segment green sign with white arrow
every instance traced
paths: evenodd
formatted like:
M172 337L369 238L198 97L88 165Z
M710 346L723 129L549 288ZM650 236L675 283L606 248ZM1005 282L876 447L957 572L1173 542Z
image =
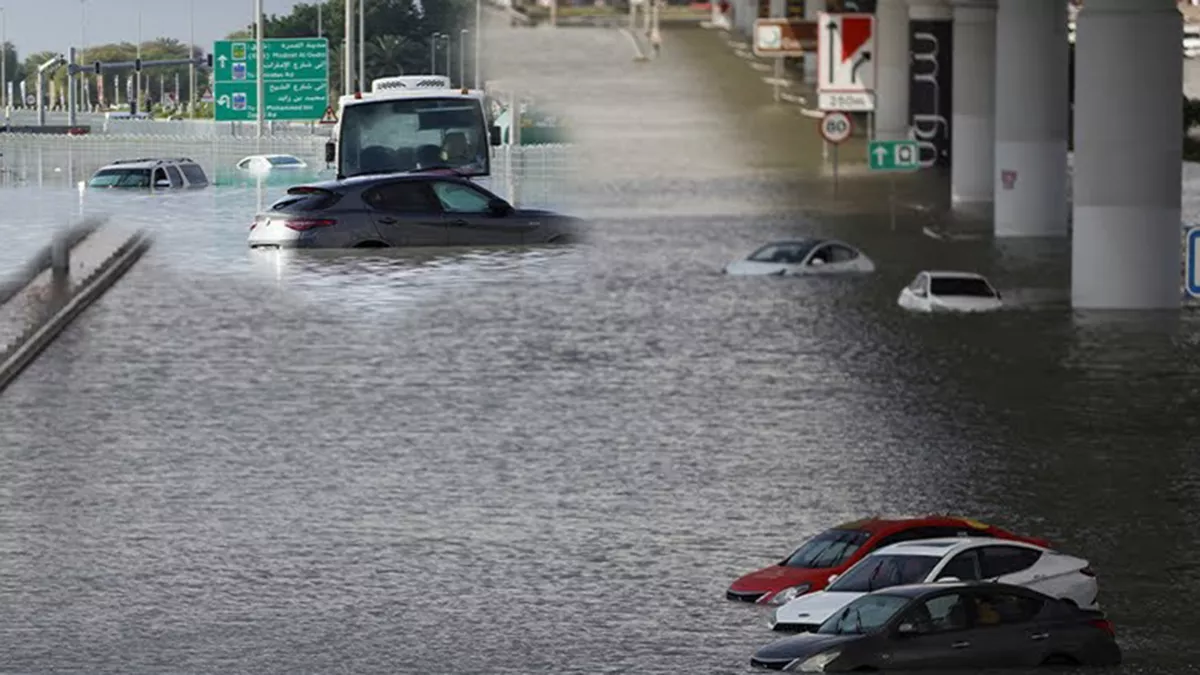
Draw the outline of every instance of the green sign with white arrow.
M904 141L870 141L868 147L868 163L870 171L915 171L921 169L918 143L914 141L902 140Z
M329 70L328 41L324 38L263 39L264 120L320 120L329 104L328 75ZM234 41L215 41L213 49L215 121L252 121L257 119L257 58L256 43L252 40Z

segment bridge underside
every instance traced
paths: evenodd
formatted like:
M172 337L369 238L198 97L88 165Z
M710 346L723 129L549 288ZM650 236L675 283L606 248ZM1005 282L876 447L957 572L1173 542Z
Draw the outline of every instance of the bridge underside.
M1083 309L1166 309L1180 306L1181 165L1183 17L1174 0L1088 0L1076 15L1074 87L1073 93L1067 0L879 0L858 4L876 14L876 138L890 140L913 138L922 145L924 165L949 168L951 198L956 205L990 209L996 237L1072 237L1072 306ZM732 0L735 28L749 33L761 9L759 0ZM807 0L806 17L826 9L826 0ZM784 16L784 2L770 2L770 14Z

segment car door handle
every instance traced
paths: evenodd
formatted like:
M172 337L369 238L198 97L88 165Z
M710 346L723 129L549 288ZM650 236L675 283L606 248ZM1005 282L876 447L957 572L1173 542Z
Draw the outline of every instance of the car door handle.
M970 641L960 641L952 644L951 647L954 649L959 649L966 648L970 646Z
M390 217L380 217L377 221L383 224L387 224L389 225L394 224L398 221L394 218Z
M1030 639L1036 641L1044 640L1049 637L1049 633L1044 632L1040 633L1030 634Z

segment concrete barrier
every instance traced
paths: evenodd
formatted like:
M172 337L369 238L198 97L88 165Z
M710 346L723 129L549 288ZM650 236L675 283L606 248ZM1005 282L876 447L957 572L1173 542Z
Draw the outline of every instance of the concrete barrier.
M70 323L117 282L149 248L151 241L147 233L139 231L128 238L69 293L47 317L31 326L0 352L0 393L4 390ZM35 266L42 258L40 254L26 269L38 267L32 278L38 277L47 268ZM43 254L48 267L51 245ZM95 231L93 226L80 240ZM77 228L67 235L77 234Z

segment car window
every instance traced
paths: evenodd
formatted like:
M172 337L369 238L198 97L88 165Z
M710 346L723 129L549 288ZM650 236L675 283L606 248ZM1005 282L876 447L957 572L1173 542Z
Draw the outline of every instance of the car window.
M237 166L240 168L244 169L248 167L251 161L249 158L247 158L240 161Z
M875 544L874 548L879 548L898 543L930 538L935 538L941 535L929 535L929 528L919 527L909 527L892 533L882 538Z
M979 626L986 626L1020 624L1030 622L1042 611L1045 601L1041 599L994 590L986 590L977 592L976 601L975 623Z
M146 169L104 169L97 172L89 182L89 186L96 187L139 188L150 187L150 171Z
M855 600L825 621L816 632L822 634L864 634L873 632L883 627L900 611L910 603L909 598L902 596L894 596L886 594L871 594Z
M775 263L798 264L803 262L805 257L814 246L816 242L787 242L785 243L769 244L758 249L748 257L749 261Z
M1018 572L1027 569L1036 563L1042 555L1040 551L1013 546L986 546L979 549L980 553L981 570L982 578L988 579Z
M979 278L961 277L937 277L932 280L930 290L933 295L938 296L995 297L995 292L985 280Z
M857 252L845 246L834 244L827 246L828 254L828 262L837 263L842 263L851 261L858 257Z
M363 199L367 204L376 209L386 211L408 213L440 213L440 205L430 193L428 185L422 182L414 181L402 181L379 186L365 193Z
M923 275L919 275L914 278L912 282L908 285L908 289L912 291L920 291L923 287Z
M972 603L967 597L959 593L952 593L944 595L939 595L917 604L902 617L901 623L911 623L916 633L923 634L930 634L964 630L969 627Z
M167 176L163 168L158 168L154 170L153 177L154 185L158 186L159 183L164 181L169 183Z
M185 163L180 165L180 168L190 184L195 185L204 185L208 183L206 176L201 168L197 165L193 163Z
M870 537L870 533L862 530L830 529L808 540L794 551L782 564L784 566L807 569L825 569L839 566L850 559L853 555Z
M445 181L436 181L433 185L433 189L445 211L453 213L487 213L491 197L473 188L462 184Z
M856 564L827 587L827 591L866 593L889 587L924 582L940 560L938 557L925 555L874 554L868 556Z
M299 159L289 156L268 157L268 162L273 165L279 166L294 165L298 165L302 163Z
M962 580L976 580L980 579L977 549L971 549L958 554L947 563L938 574L938 579L953 577Z
M172 187L177 188L183 186L184 181L178 169L173 166L167 166L165 169Z

